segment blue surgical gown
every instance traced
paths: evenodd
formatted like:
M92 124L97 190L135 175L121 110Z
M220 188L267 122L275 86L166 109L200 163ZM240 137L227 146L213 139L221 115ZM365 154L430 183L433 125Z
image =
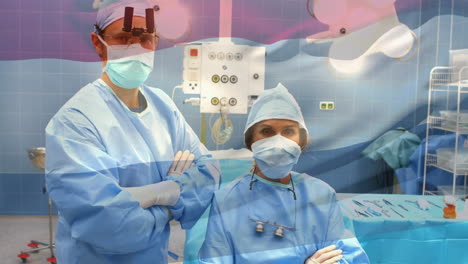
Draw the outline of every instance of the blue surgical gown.
M251 263L268 263L301 264L319 249L333 244L343 251L343 259L338 263L369 263L368 257L355 237L345 230L340 209L336 201L334 189L322 181L307 175L294 173L293 179L297 200L293 199L292 186L268 181L255 175L255 182L249 190L250 174L234 182L217 192L213 200L205 240L199 254L201 263L244 264ZM283 238L277 237L273 234L277 228L274 224L295 228L293 230L285 229ZM264 232L258 234L255 230L257 223L253 220L271 223L264 225Z
M46 145L47 149L46 170L46 182L48 190L59 211L56 238L56 253L58 262L66 264L85 263L113 264L118 263L167 263L167 253L170 228L168 221L172 218L179 220L183 228L190 228L204 211L211 201L213 192L217 188L219 169L216 163L209 158L207 151L171 100L162 90L144 86L140 89L147 102L147 107L142 113L133 113L125 106L105 83L100 79L82 88L65 104L51 120L46 129ZM133 200L130 194L120 187L135 187L159 182L170 179L175 181L181 186L181 196L175 205L167 208L158 206L142 209L137 201ZM165 177L175 155L178 150L189 150L195 154L195 167L176 177Z

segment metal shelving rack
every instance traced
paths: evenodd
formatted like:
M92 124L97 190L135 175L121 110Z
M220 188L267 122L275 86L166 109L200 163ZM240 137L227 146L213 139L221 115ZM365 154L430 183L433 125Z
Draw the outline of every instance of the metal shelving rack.
M451 173L453 177L451 195L460 195L460 190L462 195L467 195L468 191L467 185L468 167L468 163L457 163L459 152L459 140L461 135L468 135L468 122L461 120L460 115L462 110L460 105L462 96L468 96L468 80L461 77L468 76L468 65L458 70L451 67L446 67L438 66L431 69L430 77L428 103L428 110L425 151L425 160L423 184L423 195L429 194L438 195L442 194L441 190L431 191L426 189L427 167L432 166ZM429 153L428 148L430 137L434 129L454 133L455 133L455 140L453 160L453 166L441 166L443 160L449 164L449 160L445 160L433 153ZM446 101L445 110L449 110L452 105L449 102L450 93L456 93L456 111L455 120L435 115L433 107L433 93L446 93ZM458 176L464 176L464 186L456 186Z

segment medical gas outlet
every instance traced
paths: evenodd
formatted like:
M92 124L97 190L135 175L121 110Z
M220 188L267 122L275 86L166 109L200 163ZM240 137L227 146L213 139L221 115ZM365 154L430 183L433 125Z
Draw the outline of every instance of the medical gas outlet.
M214 75L213 75L211 79L213 83L218 83L220 80L223 83L227 83L229 82L234 84L238 82L238 77L236 75L232 75L230 76L224 75L220 77L220 76L216 74Z
M237 104L237 99L233 98L230 98L229 101L229 105L234 106Z
M213 97L211 100L211 104L214 105L218 105L219 103L219 99L217 97Z
M229 81L229 77L227 75L223 75L222 77L221 75L221 82L223 83L227 83Z
M226 103L227 101L229 105L234 106L237 104L237 99L235 98L230 98L228 102L226 98L224 98L220 99L223 101L219 102L221 101L216 97L212 97L214 98L211 98L211 104L213 105L217 105L221 103L221 105L224 106L228 105Z
M185 94L198 94L200 97L200 113L219 113L222 98L226 99L224 104L229 110L229 114L246 114L251 103L249 98L255 98L264 90L265 62L265 47L257 47L245 45L238 45L231 42L202 42L204 43L191 44L184 47L183 78L182 89Z

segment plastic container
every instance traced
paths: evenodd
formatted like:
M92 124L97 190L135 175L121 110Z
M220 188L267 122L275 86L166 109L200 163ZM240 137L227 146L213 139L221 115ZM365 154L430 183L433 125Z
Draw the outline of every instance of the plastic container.
M455 188L455 192L453 195L454 196L458 198L462 198L468 195L468 186L458 185ZM451 185L444 185L442 186L437 186L438 191L440 191L442 195L452 195L452 188L454 187Z
M461 73L462 68L468 66L468 49L459 49L455 50L451 49L453 50L449 50L449 66L453 67L453 72L451 77L451 81L453 82L457 82L461 79L462 81L468 79L468 71L464 69Z
M438 112L440 112L440 116L445 119L448 120L458 121L457 120L457 111L451 110L442 110ZM459 122L468 123L468 111L464 110L465 111L460 111L460 115L459 113L458 118L459 116L458 120Z
M455 152L454 148L440 148L436 150L437 158L437 166L446 169L450 171L454 171ZM457 168L456 167L458 175L459 174L468 173L468 149L459 149L457 156L456 162Z
M441 122L441 126L444 128L454 130L457 128L457 119L458 121L458 126L459 130L464 130L462 131L468 130L468 111L461 111L457 118L457 112L452 110L441 110L439 112L442 119Z

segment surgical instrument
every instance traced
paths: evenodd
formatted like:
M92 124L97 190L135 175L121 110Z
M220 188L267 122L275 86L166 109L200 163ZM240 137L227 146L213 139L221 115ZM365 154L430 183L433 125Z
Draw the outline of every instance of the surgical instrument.
M379 204L377 200L364 200L364 202L366 202L371 203L380 208L383 208L383 206Z
M372 217L374 216L371 212L367 210L368 207L358 201L353 199L353 203L363 208L365 208L365 210L363 212L359 211L360 214L363 214L367 216L368 217ZM355 210L356 212L356 209Z
M427 202L432 205L442 209L442 207L430 201Z
M389 213L388 215L388 210L382 210L382 212L385 216L390 217Z
M416 205L418 209L423 210L419 205L417 202L408 200L405 200L405 202L410 203L412 203Z
M362 212L355 209L354 211L359 215L366 217L370 217L366 214L362 213Z
M376 211L369 207L367 207L367 212L370 213L375 216L382 216L382 214Z
M404 218L404 216L394 209L392 208L390 208L390 209L403 218Z
M400 204L398 204L398 206L406 211L409 211L407 208Z
M353 199L352 201L354 201L352 202L361 207L362 207L366 208L364 207L367 207L358 201Z
M390 205L393 206L393 204L389 201L385 199L382 199L382 200L386 205Z
M427 200L423 199L418 199L417 201L405 200L405 202L412 203L418 206L416 207L418 208L424 211L424 210L428 210L429 208L429 204Z

